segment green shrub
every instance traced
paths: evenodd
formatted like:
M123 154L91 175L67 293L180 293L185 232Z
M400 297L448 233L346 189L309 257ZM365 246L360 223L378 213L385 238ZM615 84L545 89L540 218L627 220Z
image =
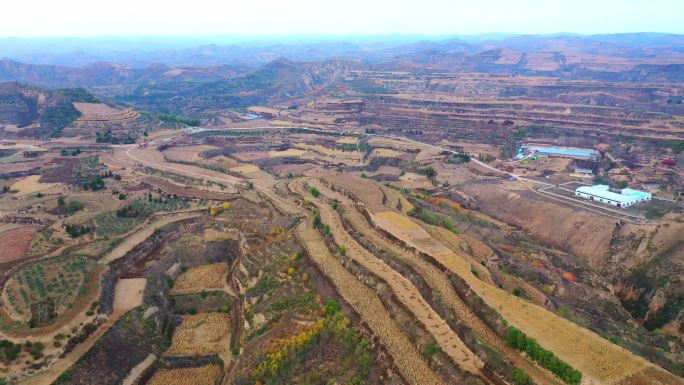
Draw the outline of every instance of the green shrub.
M515 367L512 373L512 380L515 385L533 385L533 382L530 376L525 372L521 369Z
M427 352L430 356L434 356L436 354L440 353L442 350L440 346L440 345L435 342L432 342L428 344L426 348Z
M339 302L333 299L326 301L324 308L326 315L331 316L339 312L341 308Z
M72 214L81 210L85 207L84 203L79 201L73 200L69 201L66 205L66 210L68 214ZM58 199L58 205L59 203L59 197ZM63 202L63 197L62 199L62 204Z
M437 225L439 222L439 218L435 213L428 211L424 210L420 212L418 216L420 220L431 225Z

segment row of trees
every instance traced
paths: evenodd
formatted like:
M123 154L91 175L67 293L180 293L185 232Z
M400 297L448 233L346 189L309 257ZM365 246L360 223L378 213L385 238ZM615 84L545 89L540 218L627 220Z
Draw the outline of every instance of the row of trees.
M551 352L541 347L536 340L525 335L521 330L509 325L506 338L508 345L520 351L525 352L528 357L553 373L557 377L567 383L573 385L579 385L582 379L582 373L573 368L568 364L558 358Z

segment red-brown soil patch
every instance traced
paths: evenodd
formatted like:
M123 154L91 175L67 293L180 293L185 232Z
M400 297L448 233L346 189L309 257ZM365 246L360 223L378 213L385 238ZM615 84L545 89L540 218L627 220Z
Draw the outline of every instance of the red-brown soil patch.
M31 243L32 238L39 228L38 226L25 226L18 228L9 230L0 233L0 245L3 245L0 255L0 263L15 261L24 257Z
M76 173L76 169L79 163L79 158L67 158L65 159L55 159L58 166L50 170L42 176L39 181L42 183L69 183L72 179L75 173Z

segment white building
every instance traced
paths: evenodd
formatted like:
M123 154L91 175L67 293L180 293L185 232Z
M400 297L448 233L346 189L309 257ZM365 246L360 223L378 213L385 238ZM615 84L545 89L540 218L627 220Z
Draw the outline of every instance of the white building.
M642 191L630 189L628 188L622 189L620 193L610 191L609 186L605 185L595 185L593 186L583 186L576 189L575 195L583 198L609 204L618 207L628 207L637 203L645 201L650 201L652 197L650 193Z

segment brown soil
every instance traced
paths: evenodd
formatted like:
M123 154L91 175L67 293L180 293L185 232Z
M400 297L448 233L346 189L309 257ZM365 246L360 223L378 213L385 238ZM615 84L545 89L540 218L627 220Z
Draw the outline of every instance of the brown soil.
M2 252L0 255L0 263L15 261L23 258L28 250L34 235L40 228L37 226L25 226L5 231L0 233L0 245L2 245Z

